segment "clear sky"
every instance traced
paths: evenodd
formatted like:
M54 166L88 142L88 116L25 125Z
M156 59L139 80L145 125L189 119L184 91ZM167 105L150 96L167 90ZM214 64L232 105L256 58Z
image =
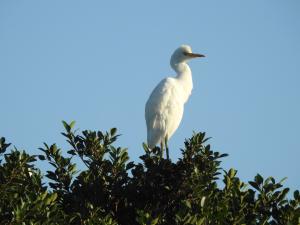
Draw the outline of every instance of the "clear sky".
M190 65L193 73L194 89L191 97L185 108L183 121L169 143L171 159L176 160L179 156L184 139L190 137L193 131L204 131L212 138L210 142L214 150L229 154L222 165L226 168L232 167L238 170L238 175L245 181L251 180L258 171L265 177L273 175L277 179L289 177L285 184L293 189L300 188L300 42L300 0L204 1L63 1L59 0L43 1L38 0L26 1L1 0L0 8L0 136L4 136L18 148L25 149L33 154L38 154L43 142L51 143L55 142L62 147L67 147L61 134L62 128L61 120L76 121L76 127L81 130L88 129L106 130L112 127L117 127L122 135L116 144L128 148L131 159L137 161L143 150L141 144L146 138L144 115L144 105L150 93L157 83L166 76L175 75L169 65L169 59L174 49L183 44L190 44L194 52L205 54L206 58L192 61Z

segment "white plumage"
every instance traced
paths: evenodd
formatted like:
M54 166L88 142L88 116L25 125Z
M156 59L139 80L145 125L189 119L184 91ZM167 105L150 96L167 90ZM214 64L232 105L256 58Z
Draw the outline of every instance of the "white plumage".
M187 63L188 60L197 57L204 57L204 55L192 53L191 46L183 45L174 51L170 61L171 66L178 75L175 77L169 77L162 80L155 88L152 92L146 104L145 111L145 116L147 128L147 141L150 149L154 148L158 144L163 145L165 141L169 139L174 133L180 124L183 114L185 101L187 101L191 93L193 87L191 71Z

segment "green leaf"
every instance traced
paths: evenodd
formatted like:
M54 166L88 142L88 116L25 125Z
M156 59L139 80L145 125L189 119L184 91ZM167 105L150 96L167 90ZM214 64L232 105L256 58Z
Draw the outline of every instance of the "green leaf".
M130 170L131 169L134 167L135 167L135 166L134 162L129 162L126 166L126 170Z
M231 168L228 173L230 178L232 178L236 175L237 171L238 170L234 170L233 168Z
M205 203L206 197L204 195L201 199L200 205L203 209Z
M53 193L50 197L51 201L52 202L56 200L58 196L57 193Z
M263 183L263 177L259 174L257 174L254 179L257 184L260 185Z
M257 190L260 191L259 185L255 182L251 181L248 182L248 183Z
M75 150L71 150L67 151L68 154L72 155L76 155Z
M44 155L38 155L38 158L41 160L45 160L46 159Z
M143 142L142 146L143 144L143 148L146 153L150 153L150 150L147 144Z
M279 184L282 184L286 179L287 181L287 177L282 178L279 182Z
M278 201L282 201L286 196L289 191L289 188L286 188L282 190L278 198Z
M294 190L294 197L295 199L299 199L300 198L299 191L300 190L296 190L295 192Z
M183 200L184 205L190 209L192 208L191 203L189 200L185 200L184 202Z
M158 216L157 218L156 218L151 221L151 225L155 225L158 224L159 218Z
M220 155L219 154L219 158L226 157L230 154L225 153Z
M54 193L52 194L46 198L45 203L47 205L51 204L52 203L56 200L58 195L56 194L58 193Z
M75 125L76 122L75 121L71 121L71 123L69 125L70 129L73 129Z
M65 130L70 131L70 127L66 121L65 123L64 119L62 122L65 129Z
M117 128L112 128L110 131L110 135L113 136L116 134L117 130Z

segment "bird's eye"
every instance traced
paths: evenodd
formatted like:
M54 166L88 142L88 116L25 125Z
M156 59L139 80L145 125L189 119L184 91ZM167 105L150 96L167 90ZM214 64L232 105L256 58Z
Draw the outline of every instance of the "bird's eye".
M183 55L187 56L188 54L188 52L183 52Z

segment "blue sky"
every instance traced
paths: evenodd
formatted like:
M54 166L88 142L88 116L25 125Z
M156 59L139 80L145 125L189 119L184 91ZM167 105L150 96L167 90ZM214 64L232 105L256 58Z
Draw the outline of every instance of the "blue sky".
M117 127L122 135L116 144L129 148L129 156L136 161L143 151L141 145L146 138L144 115L144 105L150 93L157 83L166 76L175 75L169 65L169 59L174 49L183 44L191 44L193 51L207 55L205 59L195 60L190 63L193 73L194 87L192 95L186 106L183 120L179 128L170 141L170 154L173 161L178 158L185 138L190 137L193 131L204 131L212 138L210 142L214 150L229 153L223 164L225 168L234 167L244 182L252 179L257 172L280 179L287 176L286 185L294 189L300 189L299 173L300 169L300 87L300 2L296 0L284 1L275 0L229 1L106 1L14 1L3 0L0 4L0 97L1 101L0 122L0 136L4 136L18 148L37 154L42 142L53 143L68 149L61 134L62 128L61 120L75 120L80 130L89 129L106 130L112 127Z

